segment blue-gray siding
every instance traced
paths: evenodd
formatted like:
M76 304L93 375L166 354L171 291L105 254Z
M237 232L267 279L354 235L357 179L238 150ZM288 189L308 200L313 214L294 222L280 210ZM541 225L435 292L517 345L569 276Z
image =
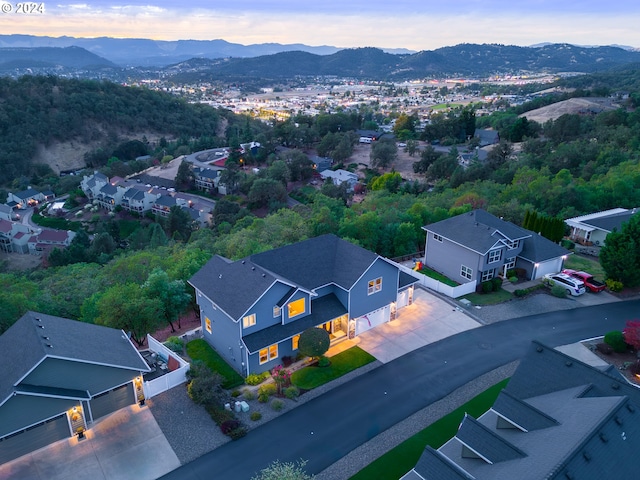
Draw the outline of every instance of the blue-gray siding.
M203 335L205 340L236 370L244 374L242 367L244 352L241 341L241 322L235 322L218 308L214 308L211 302L204 296L198 296L198 301L200 308ZM206 323L207 317L210 321L211 327L211 333L207 332Z
M397 268L379 257L354 285L351 290L349 310L350 318L356 318L396 301L398 290L399 272ZM374 280L382 276L382 287L381 291L368 295L368 282Z

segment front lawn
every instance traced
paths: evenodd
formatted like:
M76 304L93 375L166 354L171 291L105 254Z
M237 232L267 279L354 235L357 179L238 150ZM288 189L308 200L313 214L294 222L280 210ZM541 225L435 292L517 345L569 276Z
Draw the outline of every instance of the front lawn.
M486 293L473 293L465 295L462 298L469 300L473 305L481 305L479 306L492 305L502 303L510 300L514 297L512 293L501 288L497 291Z
M69 230L77 232L82 226L82 223L77 221L69 221L63 218L59 217L45 217L39 214L34 212L31 218L32 222L36 224L43 227L61 230Z
M204 339L195 339L186 344L186 349L187 355L193 360L201 360L213 371L219 373L224 379L222 387L226 389L230 389L242 385L244 381L243 377L239 374L229 365L225 361Z
M371 362L375 361L375 358L357 346L355 346L330 358L331 364L326 367L309 366L296 371L291 375L291 382L298 387L302 389L309 390L329 382Z
M604 282L607 277L601 265L597 260L583 257L575 254L568 256L566 261L564 263L564 268L587 272L594 276L597 279Z
M398 479L414 467L427 445L437 449L454 436L465 413L477 418L484 413L492 406L500 392L508 382L508 378L489 388L449 414L443 417L383 455L356 474L349 480L387 480Z

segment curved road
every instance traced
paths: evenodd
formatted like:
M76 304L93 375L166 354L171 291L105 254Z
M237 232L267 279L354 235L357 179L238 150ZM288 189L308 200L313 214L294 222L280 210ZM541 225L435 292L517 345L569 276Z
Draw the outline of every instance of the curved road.
M622 330L626 320L637 317L640 300L635 300L518 318L467 331L421 348L356 378L352 381L323 395L252 431L244 438L227 444L167 474L163 479L198 480L247 480L275 459L285 461L308 460L305 470L316 475L357 447L416 412L447 395L476 377L521 357L531 340L535 339L553 347L601 335L612 330Z

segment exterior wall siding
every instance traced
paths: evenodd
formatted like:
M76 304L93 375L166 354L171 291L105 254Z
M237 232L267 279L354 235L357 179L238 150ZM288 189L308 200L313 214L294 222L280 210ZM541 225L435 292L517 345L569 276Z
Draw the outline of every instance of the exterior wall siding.
M245 315L256 314L256 324L248 328L243 328L241 322L242 334L243 336L251 334L263 329L282 322L282 316L274 318L273 313L273 307L278 303L291 287L276 281L270 288Z
M206 296L197 294L197 299L200 309L203 337L233 368L242 373L243 351L241 340L241 325L232 321L232 319L218 308L214 308L213 304ZM207 318L210 320L211 332L207 331Z
M349 311L350 318L356 318L396 301L398 289L398 283L399 273L398 269L384 260L378 258L370 267L351 289ZM368 282L382 276L382 286L381 291L368 295Z
M260 365L260 356L258 352L249 356L249 367L251 373L261 373L265 371L273 369L276 365L282 365L282 357L287 356L295 357L299 351L292 349L292 339L285 339L278 344L278 356L274 359Z
M434 240L432 232L428 232L428 236L425 253L425 263L428 267L445 275L452 280L461 283L465 283L479 278L478 274L484 264L484 257L468 249L458 245L444 238L442 242ZM461 266L463 265L473 270L471 280L461 276Z
M315 292L318 296L315 298L320 298L329 294L333 293L343 305L346 308L348 308L349 298L349 292L337 286L337 285L332 284L316 289Z
M72 389L87 390L93 395L109 389L115 385L119 385L131 380L141 372L113 367L104 366L51 358L47 358L21 382L25 384Z

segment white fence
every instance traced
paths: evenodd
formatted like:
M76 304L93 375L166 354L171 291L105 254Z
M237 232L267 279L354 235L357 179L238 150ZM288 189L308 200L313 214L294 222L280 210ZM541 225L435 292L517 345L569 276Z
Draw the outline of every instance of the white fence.
M157 378L149 381L144 381L144 388L145 398L151 398L178 385L182 384L186 382L186 372L190 369L190 364L181 358L174 352L169 349L149 335L147 335L147 339L150 350L156 353L159 358L167 359L166 364L171 356L179 363L180 367Z
M445 284L425 275L414 271L410 268L397 263L395 264L403 271L420 279L419 280L418 284L435 291L443 294L451 298L456 298L476 291L476 281L474 281L453 287Z

